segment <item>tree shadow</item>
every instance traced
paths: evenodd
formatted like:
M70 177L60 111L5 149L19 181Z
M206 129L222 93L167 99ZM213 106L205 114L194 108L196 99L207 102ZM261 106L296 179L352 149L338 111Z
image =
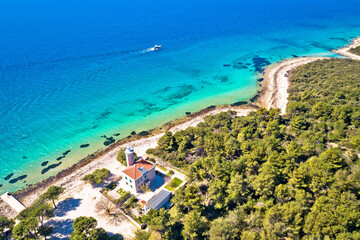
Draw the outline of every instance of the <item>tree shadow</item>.
M76 208L80 206L82 199L68 198L62 201L57 204L57 208L55 211L55 216L58 217L62 217L66 216L67 212L75 210Z
M53 227L53 232L51 236L51 239L60 240L69 239L71 234L73 230L73 219L57 220L52 219L45 224Z

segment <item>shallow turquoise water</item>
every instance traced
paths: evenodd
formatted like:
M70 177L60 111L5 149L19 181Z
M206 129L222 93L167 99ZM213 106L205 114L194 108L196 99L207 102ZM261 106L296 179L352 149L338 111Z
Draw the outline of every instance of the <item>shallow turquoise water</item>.
M139 2L107 0L103 1L54 1L37 0L31 1L0 1L0 165L0 192L15 190L28 184L47 177L72 164L94 151L105 147L104 135L118 139L128 136L133 129L137 132L162 125L166 122L211 105L235 102L250 97L256 93L257 71L265 64L296 56L334 56L330 50L348 44L352 38L360 35L360 4L356 1L345 1L340 4L336 1L268 1L165 1ZM155 44L163 44L163 50L155 52L146 50ZM85 148L79 148L83 144L90 144ZM71 150L68 154L63 155L67 150Z

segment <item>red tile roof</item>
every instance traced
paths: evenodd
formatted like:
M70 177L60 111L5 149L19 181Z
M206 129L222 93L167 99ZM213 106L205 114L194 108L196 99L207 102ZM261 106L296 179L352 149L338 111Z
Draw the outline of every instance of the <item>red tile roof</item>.
M154 165L142 159L138 161L133 165L128 167L122 171L124 173L131 178L135 180L142 176L142 173L138 169L144 167L147 171L151 170L154 166L155 167Z

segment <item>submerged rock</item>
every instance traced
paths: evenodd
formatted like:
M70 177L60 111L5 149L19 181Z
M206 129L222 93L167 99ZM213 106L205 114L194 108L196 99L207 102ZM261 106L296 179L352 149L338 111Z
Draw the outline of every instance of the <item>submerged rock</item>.
M5 177L4 180L9 180L14 174L15 173L11 173Z
M185 112L186 115L190 115L192 113L190 112Z
M240 101L236 102L230 105L233 106L239 106L247 104L247 101Z
M103 143L106 147L107 146L115 142L115 139L112 137L108 137L110 138L106 138L107 140Z
M55 168L62 164L62 162L60 162L56 164L52 164L47 167L43 169L42 168L41 174L44 174L50 170Z
M45 161L41 163L41 166L46 166L48 163L48 161Z
M90 146L90 144L83 144L79 146L81 147L79 148L85 148Z
M116 133L112 135L116 136L119 136L121 134L119 133Z
M56 159L58 161L64 158L65 158L65 156L61 156Z
M18 177L9 181L10 184L13 184L26 178L28 176L26 175L22 175Z
M225 64L222 66L227 67L231 67L231 64Z
M131 135L136 135L136 133L137 132L133 131L132 130Z
M142 131L138 134L141 136L146 136L150 134L148 131Z
M252 59L254 66L256 72L258 72L262 73L265 66L272 64L265 58L258 56L254 56Z
M71 152L71 150L68 150L63 153L64 156Z

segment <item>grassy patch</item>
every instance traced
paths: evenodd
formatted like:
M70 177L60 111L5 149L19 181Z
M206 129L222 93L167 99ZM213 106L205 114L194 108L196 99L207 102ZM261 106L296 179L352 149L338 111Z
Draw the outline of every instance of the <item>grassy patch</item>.
M169 170L159 165L157 165L155 166L165 172L166 172Z
M171 182L166 185L165 188L170 191L174 191L183 181L180 179L176 177L172 180L171 181Z
M174 173L174 171L173 170L169 170L169 171L166 175L169 177L173 175Z
M111 183L105 187L106 192L107 191L110 191L115 189L117 185L116 182L113 182Z
M120 196L118 200L120 202L122 202L126 200L131 194L129 191L124 191L121 187L117 192Z

